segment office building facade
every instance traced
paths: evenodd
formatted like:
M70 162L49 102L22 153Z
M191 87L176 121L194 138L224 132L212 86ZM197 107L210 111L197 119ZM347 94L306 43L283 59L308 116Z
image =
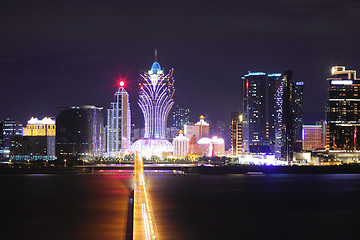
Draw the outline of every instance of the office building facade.
M322 125L303 125L302 136L303 134L302 148L303 150L308 151L312 151L325 148L325 144Z
M56 158L62 160L92 160L103 155L105 145L104 136L104 119L102 109L104 108L87 105L78 107L76 106L61 109L56 119L57 128L56 129Z
M263 72L250 72L246 75L242 77L242 94L243 98L242 103L243 122L242 127L242 139L243 151L257 153L274 153L277 159L292 161L292 152L301 150L302 146L302 126L303 122L302 113L303 89L303 82L294 82L291 71L286 71L283 73L275 73L267 74Z
M277 92L278 102L277 100L278 108L278 115L276 131L275 156L278 159L289 162L293 160L293 153L301 150L302 146L302 141L297 138L301 138L302 126L298 127L299 123L302 123L302 109L297 109L302 107L302 91L300 95L301 87L297 91L295 86L299 83L293 80L293 75L292 71L288 70L282 74L279 80L278 88ZM299 99L301 95L301 101ZM300 130L300 133L296 132ZM297 145L301 144L301 146Z
M293 108L294 116L294 151L298 152L302 150L302 137L303 117L303 88L304 82L300 81L295 81L294 84L294 110Z
M267 74L263 72L250 72L241 78L242 94L242 111L244 119L243 130L243 147L246 152L252 152L263 151L262 147L268 146L268 126L267 115L268 81Z

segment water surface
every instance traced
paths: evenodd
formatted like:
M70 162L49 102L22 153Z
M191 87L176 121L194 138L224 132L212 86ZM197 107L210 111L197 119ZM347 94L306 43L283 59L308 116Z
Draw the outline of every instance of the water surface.
M151 194L154 199L154 208L162 239L172 240L183 239L205 240L220 239L328 239L359 239L360 201L360 174L334 174L312 175L280 174L272 174L261 176L240 175L207 175L180 177L149 177L148 182Z

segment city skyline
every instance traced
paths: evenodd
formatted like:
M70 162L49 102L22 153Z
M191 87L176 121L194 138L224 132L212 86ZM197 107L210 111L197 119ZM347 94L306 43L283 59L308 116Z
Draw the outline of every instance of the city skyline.
M52 239L56 240L125 239L142 240L169 239L173 240L196 239L325 239L330 240L357 239L360 194L360 79L355 73L360 70L360 33L356 27L360 20L360 0L308 0L172 1L64 0L60 1L38 0L2 0L0 10L0 179L3 203L12 203L1 212L5 221L0 239Z
M8 117L24 122L32 116L56 116L59 107L89 104L106 107L113 96L113 89L120 77L126 79L129 87L130 103L134 108L134 112L139 112L136 102L138 68L145 69L155 47L159 49L159 58L164 68L174 67L178 80L175 104L185 102L192 107L193 119L205 113L214 121L230 122L230 112L239 111L240 102L238 88L241 76L249 71L282 72L288 69L293 70L295 81L304 81L304 102L305 122L310 115L310 123L321 119L307 112L317 112L323 119L326 99L326 79L332 66L342 65L352 69L360 69L357 62L359 33L353 31L351 25L360 19L358 11L359 5L352 1L345 1L340 4L335 1L312 1L292 2L280 1L264 2L239 2L234 5L206 3L202 2L192 3L190 9L186 3L144 3L140 9L138 3L83 4L79 0L69 8L66 2L52 4L41 0L37 6L23 1L5 2L0 17L2 19L3 31L0 60L3 97L8 100L0 103L1 108L0 119ZM158 34L152 26L162 30L164 34ZM20 96L14 96L15 92L21 92ZM150 14L157 10L157 14Z

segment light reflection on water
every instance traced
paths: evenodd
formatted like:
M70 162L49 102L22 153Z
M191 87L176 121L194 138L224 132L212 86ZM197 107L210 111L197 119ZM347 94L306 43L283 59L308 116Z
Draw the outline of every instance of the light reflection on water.
M321 174L317 175L303 174L268 174L260 176L239 175L208 175L177 177L173 176L149 176L147 181L150 192L153 197L154 210L161 238L166 240L189 239L203 240L222 239L307 239L357 239L357 223L360 219L360 209L357 205L360 201L360 174Z
M125 239L126 226L126 222L128 211L129 189L132 177L98 176L52 175L0 175L0 186L2 190L2 202L9 206L2 211L2 217L7 220L0 234L0 239L97 239Z
M274 174L267 174L260 176L239 175L162 176L146 176L156 222L162 240L193 239L199 240L248 238L255 239L355 239L360 218L360 174L322 174L318 175ZM132 176L82 176L49 174L33 175L22 175L0 175L1 202L2 206L2 218L6 220L0 233L0 239L125 239L126 223L128 211L129 196L132 180Z

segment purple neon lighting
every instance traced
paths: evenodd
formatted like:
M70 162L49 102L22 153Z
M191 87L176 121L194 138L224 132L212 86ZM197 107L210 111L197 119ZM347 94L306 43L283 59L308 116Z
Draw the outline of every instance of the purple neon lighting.
M166 123L169 112L174 103L172 98L175 91L174 86L173 69L171 69L167 75L163 74L161 70L156 73L149 72L140 75L140 85L142 86L139 97L138 104L143 113L145 122L145 133L144 138L166 138Z
M131 147L130 151L134 152L135 151L140 151L142 152L142 156L147 157L155 156L160 157L162 157L163 153L167 153L172 152L173 148L172 144L168 141L165 139L158 139L147 138L143 139L140 139L133 143Z

